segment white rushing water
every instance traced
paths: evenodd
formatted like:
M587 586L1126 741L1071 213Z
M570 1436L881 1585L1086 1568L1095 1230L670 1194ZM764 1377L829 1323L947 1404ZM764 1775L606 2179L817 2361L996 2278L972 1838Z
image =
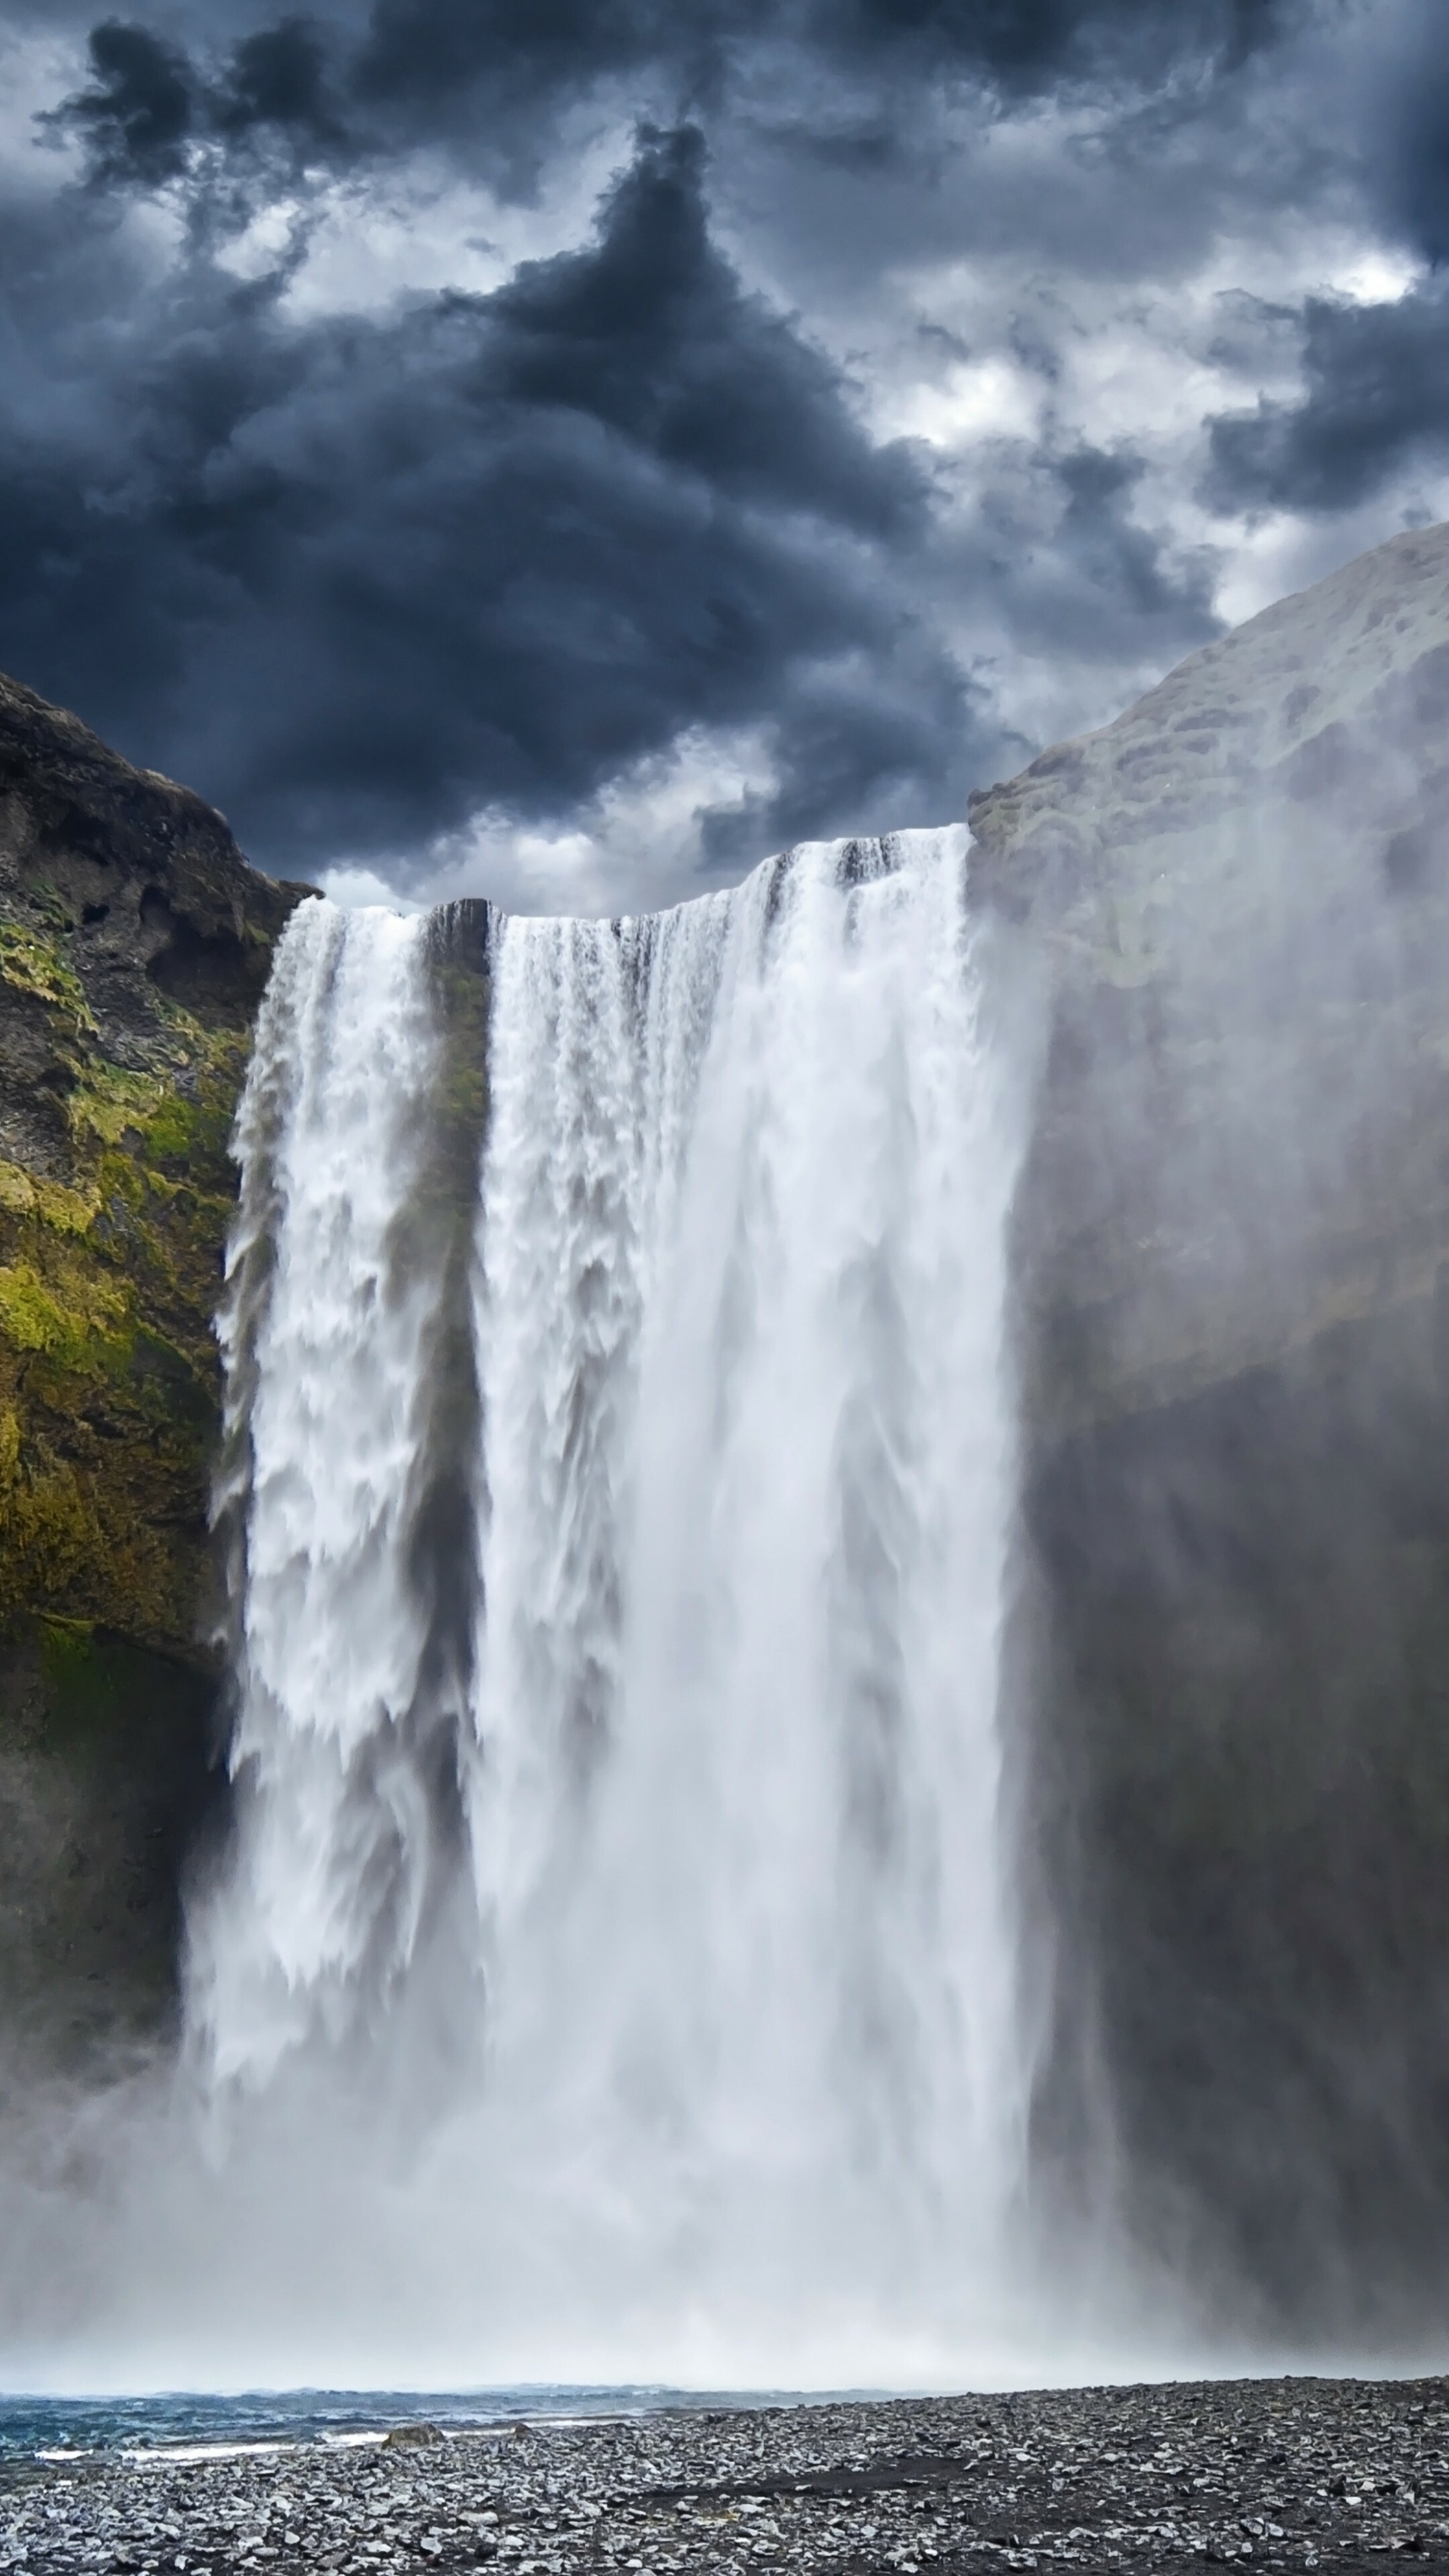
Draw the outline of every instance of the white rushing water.
M282 942L240 1120L244 1192L225 1330L233 1437L222 1519L235 1531L238 1828L224 1874L193 1907L189 2008L194 2054L224 2104L332 2080L352 2103L400 2084L428 2106L408 2149L410 2209L445 2213L451 2290L482 2370L725 2372L841 2375L979 2345L1008 2293L1030 2074L1017 1976L997 1690L1014 1449L1004 1337L1005 1236L1018 1150L1010 1097L983 1030L980 964L964 901L965 836L921 833L884 845L808 846L732 891L624 924L514 919L494 923L488 1114L470 1302L479 1412L472 1668L450 1701L429 1685L428 1592L416 1574L441 1276L405 1248L437 1060L425 924L304 906ZM326 2153L355 2175L361 2149L341 2116Z
M404 1560L437 1284L403 1275L397 1238L436 1054L416 925L382 911L353 917L309 903L289 926L263 1006L237 1136L243 1187L221 1327L231 1453L220 1515L237 1519L237 1711L230 1763L239 1788L235 1867L195 1918L189 2002L217 2074L269 2075L288 2046L347 2020L360 1979L388 1984L411 1960L421 1913L426 1816L406 1737L424 1639Z

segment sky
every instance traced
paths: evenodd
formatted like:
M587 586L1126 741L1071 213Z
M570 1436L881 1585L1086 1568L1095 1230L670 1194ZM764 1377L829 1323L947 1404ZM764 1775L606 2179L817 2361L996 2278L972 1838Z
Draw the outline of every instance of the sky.
M794 839L946 822L1048 742L1105 720L1211 636L1404 527L1449 516L1449 11L1437 0L332 0L299 15L260 0L152 0L111 18L68 0L0 0L0 665L221 808L255 861L353 900L486 894L525 911L635 910L722 884Z

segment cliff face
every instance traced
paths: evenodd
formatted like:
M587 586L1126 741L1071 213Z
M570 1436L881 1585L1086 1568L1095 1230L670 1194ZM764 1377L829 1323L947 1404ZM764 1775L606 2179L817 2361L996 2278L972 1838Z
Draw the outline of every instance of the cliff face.
M1449 987L1449 528L1400 537L1194 655L1104 732L1050 749L1018 779L971 799L977 891L1032 927L1049 956L1054 997L1051 1047L1022 1213L1020 1275L1030 1304L1028 1413L1044 1434L1161 1403L1310 1342L1322 1329L1424 1296L1449 1245Z
M164 1994L174 1927L175 1852L200 1799L206 1750L207 1474L217 1424L218 1368L211 1330L234 1184L226 1144L273 942L304 889L274 884L248 867L221 818L183 788L129 767L68 714L0 678L0 1868L8 1890L2 1941L9 1993L90 2028L101 1994Z
M1043 1897L1061 1926L1039 2112L1043 2160L1078 2194L1112 2171L1132 2232L1277 2325L1393 2335L1449 2285L1449 976L1449 528L1407 534L1201 652L1103 733L1058 748L972 804L978 892L1021 923L1047 962L1051 1031L1017 1218L1015 1307L1029 1455L1012 1668Z
M302 889L278 886L247 867L221 818L184 789L131 769L68 715L0 680L0 1522L0 1613L36 1609L100 1621L131 1638L189 1653L197 1646L206 1504L206 1460L216 1418L217 1370L211 1327L232 1189L226 1142L273 942Z

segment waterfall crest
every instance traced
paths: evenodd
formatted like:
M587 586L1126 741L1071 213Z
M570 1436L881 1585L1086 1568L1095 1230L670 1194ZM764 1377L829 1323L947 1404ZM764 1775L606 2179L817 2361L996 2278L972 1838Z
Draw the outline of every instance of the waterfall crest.
M430 2191L471 2201L479 2313L579 2320L681 2321L758 2312L851 2309L950 2331L996 2294L1024 2161L1026 2087L996 1700L1014 1443L1004 1336L1006 1230L1018 1154L1012 1104L983 1027L982 970L965 897L964 834L802 847L729 892L623 923L497 918L490 929L489 1105L470 1281L477 1394L473 1635L464 1684L419 1712L428 1631L414 1561L441 1276L400 1251L440 1060L424 923L303 906L282 942L238 1129L244 1185L223 1328L232 1438L218 1509L233 1531L238 1827L224 1873L192 1910L189 2014L212 2085L257 2096L349 2049L355 2062L413 2016L450 2033L424 2145Z

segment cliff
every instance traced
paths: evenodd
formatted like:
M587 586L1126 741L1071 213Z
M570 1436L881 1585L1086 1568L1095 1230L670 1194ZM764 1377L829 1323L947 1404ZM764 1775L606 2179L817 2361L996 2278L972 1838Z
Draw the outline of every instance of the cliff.
M226 1142L273 942L302 889L276 885L246 865L222 819L188 791L130 768L69 715L0 679L0 1503L0 1613L34 1609L100 1621L128 1637L187 1653L196 1649L203 1574L207 1456L217 1413L217 1365L211 1329L232 1189Z
M7 1890L0 1941L7 1993L88 2028L132 1991L143 2017L165 1987L173 1935L177 1862L204 1788L210 1687L205 1649L208 1467L217 1427L218 1368L211 1328L234 1187L226 1144L273 943L303 888L275 884L246 865L223 820L191 792L128 766L67 713L0 678L0 1864Z
M977 893L1030 927L1047 952L1053 996L1051 1043L1023 1208L1019 1273L1031 1307L1029 1416L1044 1433L1154 1405L1306 1345L1328 1327L1424 1297L1449 1246L1449 1171L1440 1145L1449 1115L1449 527L1403 535L1197 653L1107 729L1047 751L1020 777L970 800Z
M1449 2289L1449 889L1449 528L1405 534L1199 653L1102 733L1060 746L972 803L977 894L1021 927L1046 975L1049 1037L1016 1221L1014 1310L1028 1452L1010 1665L1042 1910L1060 1926L1038 2112L1043 2162L1077 2196L1111 2170L1130 2232L1264 2325L1395 2336Z

